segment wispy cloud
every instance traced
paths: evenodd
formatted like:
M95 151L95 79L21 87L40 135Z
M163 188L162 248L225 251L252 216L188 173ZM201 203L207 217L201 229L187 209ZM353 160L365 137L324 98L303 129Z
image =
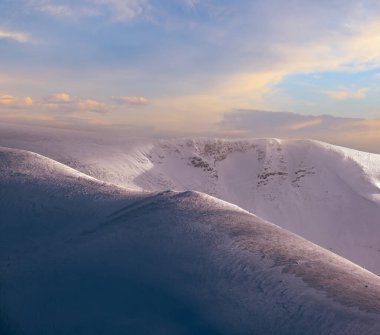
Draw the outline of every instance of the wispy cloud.
M191 8L194 8L199 4L200 0L179 0L187 6Z
M55 17L69 17L76 18L96 16L108 16L115 21L128 21L142 14L147 7L147 0L79 0L74 2L65 0L60 2L59 4L51 0L28 0L28 4L33 9Z
M148 4L147 0L92 0L93 4L102 6L110 11L111 16L114 20L119 21L129 20L139 16L143 15L144 11L148 8Z
M309 120L306 121L296 122L291 123L288 127L291 130L299 130L318 126L322 124L323 120L323 118L319 117L314 117Z
M304 73L315 74L325 72L347 73L368 71L380 67L380 50L375 47L380 39L380 25L378 21L363 23L359 26L347 28L325 36L321 39L311 37L308 43L297 41L293 44L274 40L271 49L267 51L267 59L271 66L267 66L264 61L257 67L239 76L233 74L224 81L224 88L229 87L233 97L240 97L246 100L252 97L252 91L248 88L254 88L258 98L264 99L266 94L277 84L283 82L287 76ZM369 88L361 88L355 91L345 90L333 90L324 92L331 98L338 100L366 98ZM268 70L262 71L266 66Z
M134 106L145 105L149 102L148 101L145 97L135 96L114 96L113 95L112 100L118 104L123 105L130 105Z
M15 41L21 43L26 43L31 41L31 39L29 35L25 33L21 32L4 29L1 29L0 27L0 39L6 39Z
M75 5L77 6L70 5L60 4L59 5L47 2L41 2L36 9L47 14L58 17L73 17L92 16L99 15L99 12L94 8Z
M337 131L352 124L356 120L362 120L352 118L336 117L325 115L303 115L295 113L283 112L278 112L244 109L240 110L236 110L225 113L222 120L217 125L222 129L230 129L234 131L239 131L243 134L264 137L271 137L275 136L282 137L293 137L303 136L315 137L329 132Z
M337 100L358 99L364 99L366 96L369 90L368 88L360 88L360 89L352 91L348 90L333 90L327 91L324 93L332 99Z

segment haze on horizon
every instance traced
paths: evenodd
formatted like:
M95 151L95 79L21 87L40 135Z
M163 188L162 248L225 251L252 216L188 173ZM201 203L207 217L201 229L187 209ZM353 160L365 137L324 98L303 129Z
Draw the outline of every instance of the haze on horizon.
M118 129L141 135L187 136L191 135L241 137L313 138L337 144L379 153L380 135L380 3L376 1L259 1L169 0L160 2L149 0L15 0L0 2L0 122L31 124L80 129Z

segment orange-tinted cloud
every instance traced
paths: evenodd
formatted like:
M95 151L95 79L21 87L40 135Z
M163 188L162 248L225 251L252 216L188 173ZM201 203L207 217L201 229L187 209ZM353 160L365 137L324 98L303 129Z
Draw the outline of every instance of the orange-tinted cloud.
M324 93L332 99L337 100L358 99L364 99L366 96L369 90L368 88L360 88L360 89L352 91L348 90L333 90L327 91Z
M68 93L60 92L62 93L57 93L46 99L48 103L69 103L71 102L71 98L69 94Z
M33 99L29 96L22 98L21 97L17 97L7 94L0 94L0 107L6 108L10 108L14 109L14 108L18 109L27 108L33 105Z

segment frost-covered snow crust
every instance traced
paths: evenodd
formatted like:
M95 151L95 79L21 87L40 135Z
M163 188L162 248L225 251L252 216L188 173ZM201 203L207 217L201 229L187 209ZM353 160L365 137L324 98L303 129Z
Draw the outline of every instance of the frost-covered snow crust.
M235 206L202 193L172 191L147 193L127 190L95 179L43 156L25 151L0 148L0 334L380 334L380 278L345 259Z
M160 141L129 139L122 136L108 136L88 133L59 131L43 128L0 126L0 145L31 150L52 158L95 178L135 190L160 191L170 189L179 191L192 190L203 192L237 205L262 218L287 229L354 262L379 275L380 270L380 155L372 154L335 146L316 141L300 140L255 139L250 140L188 139L164 140Z

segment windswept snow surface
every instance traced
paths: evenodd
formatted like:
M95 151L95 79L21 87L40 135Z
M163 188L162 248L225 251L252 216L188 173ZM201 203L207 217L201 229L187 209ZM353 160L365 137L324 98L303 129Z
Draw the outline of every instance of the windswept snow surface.
M380 278L347 260L296 235L263 220L236 206L202 193L194 192L166 192L156 193L132 192L94 179L40 155L19 150L0 148L0 334L273 334L380 334Z
M135 190L158 191L169 189L180 191L191 190L203 192L237 205L265 219L300 235L315 243L343 256L375 273L380 275L380 155L362 152L315 141L301 140L256 139L250 140L189 139L157 140L130 139L123 136L108 136L101 134L56 130L44 128L2 125L0 129L0 145L31 150L50 157L96 178Z

